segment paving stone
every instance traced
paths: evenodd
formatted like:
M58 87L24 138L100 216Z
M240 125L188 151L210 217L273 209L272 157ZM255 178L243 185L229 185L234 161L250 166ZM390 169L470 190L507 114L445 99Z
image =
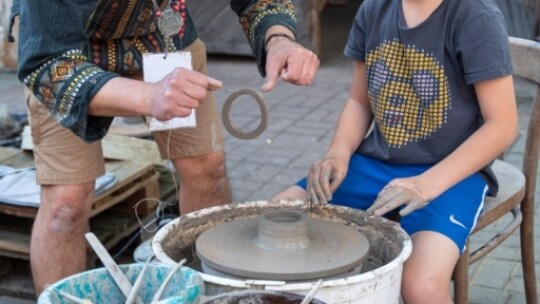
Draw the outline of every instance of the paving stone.
M250 200L269 200L276 195L281 192L285 190L288 186L276 183L265 183L262 188L255 192L254 192L250 198Z
M273 109L271 115L278 117L282 117L294 119L300 119L305 115L310 112L310 108L296 107L282 104Z
M326 134L330 132L330 129L326 126L316 122L305 120L307 121L298 121L293 128L289 130L289 133L293 134L302 135L312 135L317 137L320 138L324 137Z
M292 186L294 184L300 179L305 177L308 173L308 169L306 168L299 169L297 168L292 168L287 170L286 174L283 172L279 173L274 179L273 182L284 184L288 184Z
M286 133L288 132L282 132L277 134L275 134L277 135L270 139L269 146L273 147L274 149L279 148L285 148L291 146L295 146L294 144L300 142L298 141L303 141L304 145L298 144L298 146L305 147L305 144L309 144L310 142L316 140L313 137L308 139L306 137L301 137L300 139L297 135ZM306 143L306 138L309 141L307 142Z
M326 148L324 149L313 149L314 151L300 155L295 161L293 165L295 168L299 168L304 170L307 173L309 169L314 162L323 158L325 151L326 153Z
M520 258L520 247L504 245L506 244L504 243L500 245L490 253L489 252L489 257L496 259L504 260L508 260L512 261Z
M247 191L243 190L236 186L232 188L233 203L234 202L245 202L249 201L252 194L252 191Z
M230 179L242 179L246 177L246 175L259 169L259 168L264 165L257 163L245 162L241 162L241 164L239 167L231 168L228 170L228 174Z
M520 270L521 274L517 274L516 270L516 275L512 276L507 288L510 291L518 293L524 293L524 279L523 281L522 271ZM537 283L537 289L538 291L540 287L540 283Z
M306 121L314 121L326 126L325 121L325 119L332 115L335 111L331 111L327 109L325 109L317 108L310 112L305 118ZM332 128L335 126L333 125L330 127Z
M260 150L255 153L246 156L245 160L252 162L259 162L267 164L276 166L280 166L288 164L294 157L303 152L300 150L288 150L274 149L268 148Z
M514 277L518 279L522 279L523 275L522 267L521 266L517 268L515 273L514 276ZM535 269L536 273L540 273L540 261L537 260L535 264ZM538 284L540 284L540 281L537 281ZM538 286L539 288L540 286L540 285ZM540 291L540 288L539 289Z
M237 179L231 181L231 185L233 189L237 188L241 190L241 191L252 192L257 190L261 188L263 184L259 182L256 182L244 179Z
M510 296L507 303L510 304L520 304L527 303L526 299L525 294L524 292L514 292L510 291L509 294ZM537 301L540 302L540 298L539 296Z
M494 288L479 286L469 287L469 304L507 304L510 296L506 291L502 289Z
M243 145L238 145L230 151L226 151L226 155L227 159L239 160L243 160L248 156L252 154L261 149L262 148L257 146Z
M474 283L475 283L481 286L493 288L498 289L504 289L509 282L512 275L518 264L516 261L511 261L496 259L489 257L485 257L485 262L481 265L477 274L474 279Z
M274 179L274 177L283 169L281 168L276 166L268 165L261 165L263 166L258 166L257 168L250 172L246 172L249 173L244 177L247 179L257 182L265 183L265 184Z
M268 123L267 130L265 131L271 131L279 134L281 132L285 131L293 125L296 121L297 120L292 118L274 117L270 117Z

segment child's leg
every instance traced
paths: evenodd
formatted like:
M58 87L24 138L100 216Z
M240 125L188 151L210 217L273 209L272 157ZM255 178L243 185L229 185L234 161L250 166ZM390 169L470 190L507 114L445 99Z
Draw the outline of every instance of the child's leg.
M416 210L401 219L401 224L405 231L411 236L413 243L413 253L404 266L402 293L405 303L451 303L449 287L452 272L468 237L475 225L483 205L484 196L487 190L486 183L479 174L474 174L447 191L423 208ZM334 194L331 203L365 210L372 205L379 191L391 180L398 177L408 177L423 173L430 166L413 166L389 164L363 156L354 154L351 160L346 178ZM306 199L307 195L305 190L306 184L305 178L294 186L279 194L276 198L283 198L292 197Z
M449 290L449 284L453 270L459 257L459 251L455 243L445 236L436 232L428 231L417 232L412 236L413 252L405 264L402 281L402 289L401 293L405 304L413 303L416 304L428 303L447 304L451 304L451 298Z
M405 303L451 303L449 288L452 273L460 254L464 249L467 238L476 225L477 220L482 208L487 187L485 182L479 174L475 174L448 190L424 207L415 211L401 219L401 225L411 236L413 244L413 251L409 259L405 262L402 285L402 295Z

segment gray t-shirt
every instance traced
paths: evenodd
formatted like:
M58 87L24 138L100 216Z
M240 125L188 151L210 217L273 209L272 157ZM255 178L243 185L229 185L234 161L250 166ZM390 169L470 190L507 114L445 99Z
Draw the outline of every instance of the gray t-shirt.
M507 32L503 16L492 0L446 0L422 23L412 28L407 28L403 13L401 0L366 0L361 6L355 18L344 53L352 59L367 63L368 93L374 117L373 129L356 151L361 154L397 164L434 164L446 157L482 125L483 121L473 84L478 82L512 74L512 69ZM490 187L490 194L495 195L498 187L490 168L486 167L481 172L485 176Z

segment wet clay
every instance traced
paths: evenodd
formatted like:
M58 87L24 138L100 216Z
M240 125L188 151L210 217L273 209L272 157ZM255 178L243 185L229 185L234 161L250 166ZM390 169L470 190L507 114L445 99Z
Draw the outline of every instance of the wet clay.
M351 271L362 264L369 249L369 244L366 237L359 231L349 226L327 220L307 217L305 213L297 211L283 211L266 212L255 218L242 219L220 224L203 232L196 240L196 246L197 256L204 262L203 271L208 272L208 268L212 268L212 273L221 272L244 278L271 280L302 280L323 278Z
M309 209L304 202L296 200L292 201L283 200L278 202L265 202L267 201L226 205L202 210L183 215L164 239L162 245L164 252L172 259L176 261L187 258L190 267L201 271L201 264L195 253L195 243L198 236L205 231L217 225L239 219L255 218L266 212L272 211L293 210L306 213L309 218L329 220L349 226L363 233L368 240L370 247L367 257L362 266L361 273L370 271L383 266L397 257L402 249L405 237L395 232L398 224L380 217L370 217L364 211L331 205L315 206ZM343 273L344 277L350 273Z

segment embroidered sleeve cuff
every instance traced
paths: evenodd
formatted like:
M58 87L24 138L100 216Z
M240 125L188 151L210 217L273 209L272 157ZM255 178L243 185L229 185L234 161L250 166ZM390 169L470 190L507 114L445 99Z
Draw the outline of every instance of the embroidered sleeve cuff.
M48 62L24 79L25 84L33 93L49 110L54 118L62 125L87 142L95 141L104 137L112 121L113 117L88 116L88 106L93 97L106 82L112 78L119 75L104 71L96 65L91 64L79 50L72 50Z
M296 25L296 19L294 11L294 6L290 0L281 0L270 3L266 1L260 1L253 5L241 15L240 21L243 27L245 33L251 46L253 54L257 61L257 65L260 73L264 78L266 75L265 67L266 63L266 53L264 45L265 35L266 31L272 26L277 25L281 25L286 27L294 33Z

